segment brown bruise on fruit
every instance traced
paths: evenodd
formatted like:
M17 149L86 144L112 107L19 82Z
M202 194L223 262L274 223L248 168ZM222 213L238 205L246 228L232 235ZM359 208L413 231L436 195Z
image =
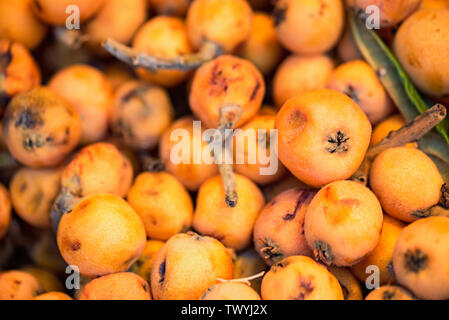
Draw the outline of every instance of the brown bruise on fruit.
M416 248L418 249L410 250L412 249L407 250L404 254L404 264L405 270L406 270L413 273L418 273L421 271L426 269L428 265L428 255L423 252L420 249Z
M293 297L293 300L304 300L314 291L315 287L313 283L313 279L310 277L300 277L299 282L298 288L299 292L296 297Z
M328 265L328 266L332 264L334 260L334 255L333 257L332 249L329 244L323 241L317 240L314 244L314 248L313 252L316 259L321 261Z

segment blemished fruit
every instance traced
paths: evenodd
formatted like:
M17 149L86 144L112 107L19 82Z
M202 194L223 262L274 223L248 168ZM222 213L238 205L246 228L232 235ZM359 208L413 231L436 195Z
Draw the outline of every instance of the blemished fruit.
M284 60L278 68L273 79L272 94L277 109L280 109L286 101L305 92L312 90L325 88L327 84L332 71L334 68L334 63L330 57L326 55L321 54L319 55L305 56L295 55L291 55Z
M309 185L319 187L334 181L347 179L353 175L359 167L363 160L371 138L371 125L367 117L352 99L337 91L326 89L309 91L289 100L277 114L276 125L278 130L279 148L279 158L286 168L300 180Z
M426 94L437 97L441 97L449 95L449 75L445 72L449 67L449 60L441 53L449 50L449 9L444 9L420 10L407 19L401 26L395 36L393 49L399 61L415 85Z
M159 142L159 154L165 166L167 171L174 175L188 190L195 191L208 179L218 174L218 167L213 161L209 162L204 161L208 153L210 158L212 158L211 149L206 141L203 140L203 134L206 129L202 123L190 116L186 116L178 119L168 128L162 136ZM189 150L188 156L182 157L179 153L179 146L183 150ZM194 161L198 155L195 146L199 146L201 158L197 161ZM182 158L179 163L173 161L173 154ZM196 121L198 134L195 133L194 125L194 121ZM182 132L182 136L177 135Z
M186 19L187 29L189 40L197 51L203 45L206 40L217 44L227 53L231 53L241 44L249 38L252 27L253 12L246 0L194 0L188 10Z
M136 50L158 58L173 58L182 55L191 54L193 51L187 35L187 31L185 23L181 18L164 16L158 16L145 23L138 31L133 40L133 48ZM136 70L138 74L143 80L166 87L173 87L183 82L187 77L189 73L185 71L161 69L153 72L140 68Z
M265 202L262 193L255 183L243 176L235 175L236 186L239 197L239 201L235 207L229 207L225 201L225 195L221 176L216 176L208 180L200 187L196 202L196 207L193 218L193 228L203 235L207 235L220 240L225 246L230 247L236 250L242 250L248 247L251 242L251 236L254 224Z
M39 295L33 298L33 300L73 300L71 297L66 294L62 292L46 292L46 293Z
M424 299L434 299L443 300L449 298L449 275L447 271L449 268L449 256L446 254L449 249L449 218L445 217L431 217L416 221L404 228L400 234L395 247L393 257L393 265L396 279L402 285L409 289L418 297Z
M383 28L395 26L412 14L413 12L417 10L422 0L397 0L393 1L389 0L351 0L349 4L359 10L366 12L369 6L375 6L379 8L380 26Z
M213 238L200 236L191 232L186 234L178 234L169 239L163 247L158 252L155 257L151 274L151 286L154 299L159 300L197 300L212 285L218 283L217 277L225 280L233 278L233 265L231 257L225 247L217 240Z
M363 300L362 286L361 285L357 278L353 275L349 269L345 268L331 266L328 269L337 279L342 289L345 300Z
M252 31L249 37L238 51L239 55L252 62L257 66L264 75L269 75L280 61L284 53L276 34L273 18L266 13L262 12L256 12L253 17L253 22Z
M0 239L2 239L6 234L8 230L11 220L11 203L9 195L7 190L4 186L4 185L0 183Z
M365 300L414 300L413 296L406 290L398 286L390 285L387 285L380 287L377 289L371 291L365 298Z
M305 216L304 228L306 239L316 258L328 265L345 266L351 266L358 262L373 251L376 247L379 241L382 227L383 215L381 206L374 193L362 185L352 181L336 181L322 188L314 197L308 207Z
M10 39L12 41L21 43L29 49L34 49L41 43L47 33L48 27L35 16L31 9L31 4L34 0L17 0L13 1L7 0L0 0L0 38Z
M82 129L80 144L86 144L95 142L104 138L107 132L109 112L112 96L112 86L102 72L96 68L85 65L72 65L59 71L50 79L49 88L69 102L77 111L80 117Z
M75 109L67 102L54 93L49 89L45 87L37 87L29 91L23 92L17 95L12 99L7 108L3 120L3 138L7 146L13 157L23 164L30 167L49 167L57 165L75 148L79 141L81 133L81 124L79 116Z
M379 282L381 285L390 284L395 282L392 266L393 253L395 245L400 233L405 226L402 222L388 216L389 215L384 215L383 220L383 224L380 239L375 249L368 256L358 263L352 266L351 270L358 279L364 283L371 274L369 266L376 266L379 270Z
M30 274L22 271L14 270L0 272L0 300L29 300L40 294L42 289L36 278Z
M22 92L27 91L40 85L41 80L41 75L39 67L33 57L24 45L18 42L14 42L7 40L0 40L0 107L4 108L5 104L4 101Z
M262 281L262 295L263 300L343 300L344 298L341 286L336 278L322 265L305 256L292 256L283 260L272 266L270 270L264 277Z
M37 16L48 24L57 26L60 25L64 25L69 16L66 11L69 6L76 6L80 22L84 22L98 12L106 0L98 0L94 1L88 0L60 0L56 1L48 0L35 0L30 2L30 5L33 11ZM71 10L69 14L74 14Z
M370 172L370 184L372 189L378 198L385 212L395 218L407 222L413 221L420 217L422 213L439 202L441 195L441 188L444 182L434 162L423 152L414 148L402 147L388 149L377 156L372 165Z
M255 249L268 265L272 265L290 256L301 255L312 256L312 252L308 246L304 235L304 231L303 227L305 214L308 206L316 192L305 190L298 188L294 188L281 193L268 203L262 210L254 226L253 237Z
M133 185L128 192L127 199L129 203L135 210L140 217L145 227L147 236L152 239L159 240L166 240L178 233L185 232L189 230L192 223L193 209L193 204L189 194L182 184L170 173L162 172L145 172L137 176Z
M265 92L265 83L262 75L258 69L249 61L230 55L223 55L201 66L195 73L190 92L189 100L192 111L203 123L207 128L217 128L219 120L219 112L222 107L228 104L239 105L242 110L241 118L236 122L236 127L240 127L256 115L260 109Z
M10 191L11 201L15 211L24 221L33 226L40 228L50 228L51 224L50 217L50 208L60 189L61 168L36 169L28 168L20 168L14 175L10 184Z
M115 92L110 110L110 126L113 132L128 146L138 149L153 149L157 144L162 134L169 126L172 120L174 112L170 98L167 92L161 87L132 80L124 83Z
M362 60L355 60L343 64L336 68L331 74L328 81L327 88L336 90L345 94L355 101L367 116L371 123L375 124L382 120L394 111L394 105L381 83L374 69L367 63Z
M201 296L200 300L261 300L260 296L256 291L246 284L240 282L226 281L212 286L207 289L205 293Z
M106 275L101 277L94 279L86 284L79 293L79 300L151 300L150 286L146 280L134 273L128 272L120 272L112 274Z
M275 3L274 15L277 33L280 41L286 48L293 52L300 54L316 54L323 53L333 48L336 44L342 33L344 25L344 8L342 0L325 0L321 1L309 0L280 0Z
M146 236L144 226L138 215L126 201L114 195L108 194L97 194L84 199L70 212L62 215L57 232L57 240L59 249L65 261L70 265L76 265L83 276L94 277L116 272L126 271L140 256L146 244Z

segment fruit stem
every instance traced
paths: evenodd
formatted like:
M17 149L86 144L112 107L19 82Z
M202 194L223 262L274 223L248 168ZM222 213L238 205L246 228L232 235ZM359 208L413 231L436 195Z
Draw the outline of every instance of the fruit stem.
M206 62L215 58L222 54L222 48L215 43L208 41L207 40L197 53L185 55L181 55L173 58L160 58L148 55L137 51L110 38L108 38L102 45L109 53L118 59L136 68L140 67L148 70L154 73L159 69L175 69L183 71L189 70L197 68Z
M215 160L219 167L219 171L222 178L225 192L225 202L230 207L235 207L237 204L238 195L236 190L235 175L233 169L233 159L232 155L233 149L229 145L228 141L232 141L233 137L233 130L232 130L239 119L241 115L242 111L241 107L237 105L227 105L220 108L219 115L220 113L219 124L211 145ZM226 161L230 159L232 161Z
M265 273L265 271L263 271L255 275L243 278L236 279L232 279L228 280L229 279L216 278L217 281L222 282L239 282L247 284L249 286L251 285L250 281L253 280L263 277Z
M386 137L378 143L370 147L366 153L364 161L356 173L352 176L352 180L356 181L366 186L368 182L368 175L373 159L382 152L390 148L402 146L415 141L419 139L433 129L437 125L444 120L447 114L447 110L446 107L440 104L436 104L424 113L415 118L414 120L395 131L390 132L387 137Z

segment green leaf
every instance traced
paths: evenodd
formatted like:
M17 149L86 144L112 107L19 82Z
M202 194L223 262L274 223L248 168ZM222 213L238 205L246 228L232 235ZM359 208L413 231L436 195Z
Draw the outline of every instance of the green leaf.
M401 113L407 121L410 121L433 105L433 102L423 100L403 68L401 66L397 59L377 34L377 33L367 28L364 21L357 16L351 9L349 14L352 33L359 50L368 63L376 70L382 83ZM449 126L447 118L435 128L440 134L446 143L446 149L449 145L449 133L447 129Z

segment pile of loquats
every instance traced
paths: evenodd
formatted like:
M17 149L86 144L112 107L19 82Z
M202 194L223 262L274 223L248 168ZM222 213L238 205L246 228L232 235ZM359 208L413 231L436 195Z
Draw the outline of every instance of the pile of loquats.
M446 117L445 102L449 103L449 0L441 0L103 0L0 0L0 300L363 300L449 299L449 181L428 155L419 149L416 140L429 132ZM380 80L380 74L363 58L348 23L348 10L361 13L373 4L380 9L380 30L376 31L387 43L419 91L436 105L410 123L405 120ZM198 150L216 160L220 154L249 158L253 152L274 153L277 170L268 175L260 172L268 165L259 159L236 164L194 159ZM248 136L245 144L228 148L225 142L251 131L277 129L276 142L268 136ZM78 6L80 29L66 29L68 5ZM194 123L200 120L199 133L236 131L206 141L194 134ZM177 164L172 158L181 148L189 150L188 160ZM186 140L173 140L179 130L188 134Z

